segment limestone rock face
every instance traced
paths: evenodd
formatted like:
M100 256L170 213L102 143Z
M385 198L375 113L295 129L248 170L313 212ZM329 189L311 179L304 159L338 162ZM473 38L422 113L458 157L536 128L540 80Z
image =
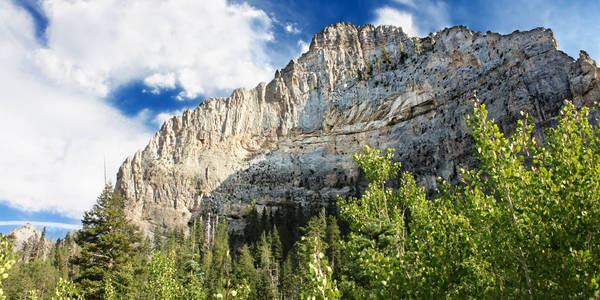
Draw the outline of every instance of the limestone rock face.
M529 113L541 128L552 126L565 99L572 99L579 105L588 105L600 99L600 71L584 51L576 61L559 50L551 30L541 28L505 35L475 32L463 27L452 27L422 38L411 38L394 26L355 26L344 22L327 27L313 38L308 52L275 73L274 79L250 90L236 89L230 97L209 99L197 107L167 121L144 149L125 161L119 171L116 187L127 201L129 217L148 233L158 226L170 227L187 224L191 217L208 213L226 216L230 230L240 232L244 224L242 218L254 200L259 209L274 207L290 202L327 204L337 196L359 195L365 184L351 156L367 145L379 148L396 148L396 157L430 192L435 190L438 176L450 181L456 181L458 166L474 167L477 163L472 154L473 141L463 119L471 110L471 99L475 90L503 131L511 134L522 111Z
M49 255L54 244L54 241L46 238L41 239L42 233L31 224L27 223L26 225L20 228L13 230L8 236L12 241L14 245L13 251L22 254L18 258L23 261L28 261L36 256L40 258L45 259Z

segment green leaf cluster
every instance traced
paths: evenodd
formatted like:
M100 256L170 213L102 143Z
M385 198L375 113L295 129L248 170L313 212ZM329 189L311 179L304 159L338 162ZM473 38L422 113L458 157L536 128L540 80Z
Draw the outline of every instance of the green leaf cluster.
M519 121L515 134L509 138L505 137L493 120L488 120L485 106L476 98L474 102L474 113L466 120L476 142L476 154L482 166L478 169L462 171L461 183L453 185L443 181L441 188L443 197L427 200L423 189L417 186L411 174L400 171L400 164L392 162L392 149L385 153L366 147L364 154L356 155L355 160L371 183L361 198L339 199L342 219L349 224L350 231L342 245L346 262L342 271L341 289L346 297L359 299L422 298L587 298L597 294L600 270L600 131L590 123L591 109L576 107L567 101L562 111L558 126L545 132L545 144L535 140L534 126L527 115ZM396 183L397 188L390 188L391 183Z

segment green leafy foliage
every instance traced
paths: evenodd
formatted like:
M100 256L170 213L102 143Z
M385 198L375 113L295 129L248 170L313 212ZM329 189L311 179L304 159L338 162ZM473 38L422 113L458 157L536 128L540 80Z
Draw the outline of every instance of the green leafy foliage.
M381 156L381 151L365 147L365 153L354 157L371 184L361 198L339 199L342 217L352 229L343 245L345 258L348 262L343 268L341 285L345 296L357 298L435 298L439 297L462 298L587 298L597 293L600 270L600 258L598 247L600 236L600 206L598 202L600 182L600 132L590 124L590 110L566 103L558 126L547 131L544 144L537 143L532 133L534 127L526 116L519 122L515 135L506 139L494 122L489 120L484 106L476 99L474 103L474 114L467 121L476 142L477 156L481 163L481 169L462 171L461 185L442 184L443 198L426 201L424 191L417 186L409 173L401 172L397 189L386 188L386 182L398 174L400 165L391 162L391 149Z
M423 189L417 186L411 174L406 172L400 172L400 163L392 163L393 149L388 149L385 154L378 150L365 147L365 154L355 155L355 159L371 183L361 198L339 199L342 219L348 223L351 231L342 244L346 263L343 267L342 276L342 289L346 296L359 299L372 298L433 298L447 291L453 283L467 272L463 271L463 249L469 249L465 241L460 239L462 232L456 231L455 224L463 221L455 214L451 202L441 200L427 201ZM386 187L387 180L398 178L398 189ZM449 230L455 230L455 235L449 235Z
M152 254L152 258L148 266L147 272L149 275L144 288L145 299L163 299L168 300L175 299L179 299L183 293L183 286L177 281L176 274L177 269L176 266L175 252L173 251L166 253L156 249Z
M15 263L16 261L14 257L14 253L12 252L13 244L9 241L7 237L0 234L0 299L5 299L4 291L2 285L2 281L8 277L8 272Z
M308 267L308 279L300 295L302 299L317 299L321 300L330 299L340 299L340 293L335 282L332 278L333 269L328 264L327 259L324 254L323 244L318 236L313 236L309 238L303 237L304 247L306 247L302 250L308 254L305 263Z
M54 300L79 300L83 298L77 288L73 282L66 280L60 277L57 282L54 295L51 299Z
M17 262L11 270L8 277L5 281L7 287L5 291L7 296L11 299L26 298L34 295L38 297L43 298L52 294L59 278L58 270L52 265L51 259L44 260L39 258L27 262L22 261Z
M485 106L475 99L474 115L467 120L468 125L472 128L481 170L463 171L463 184L454 199L463 205L464 214L475 224L473 235L484 255L489 277L485 293L495 297L506 297L581 298L591 296L597 286L600 269L600 215L600 131L589 123L590 112L588 108L578 108L567 102L562 110L559 125L547 131L545 143L537 143L532 133L534 127L527 116L519 122L516 132L511 138L505 138L493 121L488 120Z

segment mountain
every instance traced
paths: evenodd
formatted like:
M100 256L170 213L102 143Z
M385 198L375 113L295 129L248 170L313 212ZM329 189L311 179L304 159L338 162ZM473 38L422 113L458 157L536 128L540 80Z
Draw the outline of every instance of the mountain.
M45 259L50 254L51 250L54 245L54 241L42 236L42 232L41 232L31 224L27 223L28 224L14 230L8 234L9 239L11 239L14 245L13 251L17 253L20 261L24 261L26 262L38 257Z
M337 196L358 195L366 184L351 156L366 145L381 148L396 148L396 160L415 175L419 184L425 187L431 196L435 190L438 176L452 182L457 181L457 168L478 166L472 152L474 143L463 119L471 112L471 99L475 90L504 133L513 132L521 111L529 113L538 125L538 131L553 125L565 99L572 99L576 105L589 105L600 99L600 72L591 58L584 52L575 60L559 50L551 30L540 28L506 35L476 32L461 26L448 28L423 38L408 37L400 28L391 26L356 26L344 22L327 27L314 36L308 51L275 73L274 79L250 90L236 89L230 97L208 99L197 107L167 121L144 149L126 160L119 170L116 187L126 199L128 216L148 234L158 228L186 225L191 219L200 215L226 216L230 230L240 233L244 225L244 215L255 202L258 210L273 209L292 203L328 205Z

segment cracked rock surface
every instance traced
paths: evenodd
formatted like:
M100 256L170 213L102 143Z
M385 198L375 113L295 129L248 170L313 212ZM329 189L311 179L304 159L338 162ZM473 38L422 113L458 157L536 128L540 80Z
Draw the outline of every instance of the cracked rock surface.
M208 99L197 107L167 121L144 149L126 160L119 170L116 187L126 199L128 217L148 234L158 227L174 227L188 224L191 218L209 213L226 217L230 231L240 233L244 225L243 217L254 200L259 209L275 209L284 203L325 204L335 200L336 196L360 195L366 184L351 156L367 145L383 149L396 148L396 158L431 194L437 186L436 177L456 182L458 167L474 167L478 164L472 153L474 143L463 119L471 110L471 99L474 89L504 133L511 134L522 111L530 114L538 126L537 133L554 124L565 99L571 99L578 105L589 105L600 99L600 72L591 58L584 52L575 60L559 50L551 30L540 28L506 35L476 32L461 26L448 28L423 38L408 37L400 28L389 26L356 26L345 22L326 27L312 39L310 50L276 72L272 82L260 84L251 90L236 89L230 97Z

